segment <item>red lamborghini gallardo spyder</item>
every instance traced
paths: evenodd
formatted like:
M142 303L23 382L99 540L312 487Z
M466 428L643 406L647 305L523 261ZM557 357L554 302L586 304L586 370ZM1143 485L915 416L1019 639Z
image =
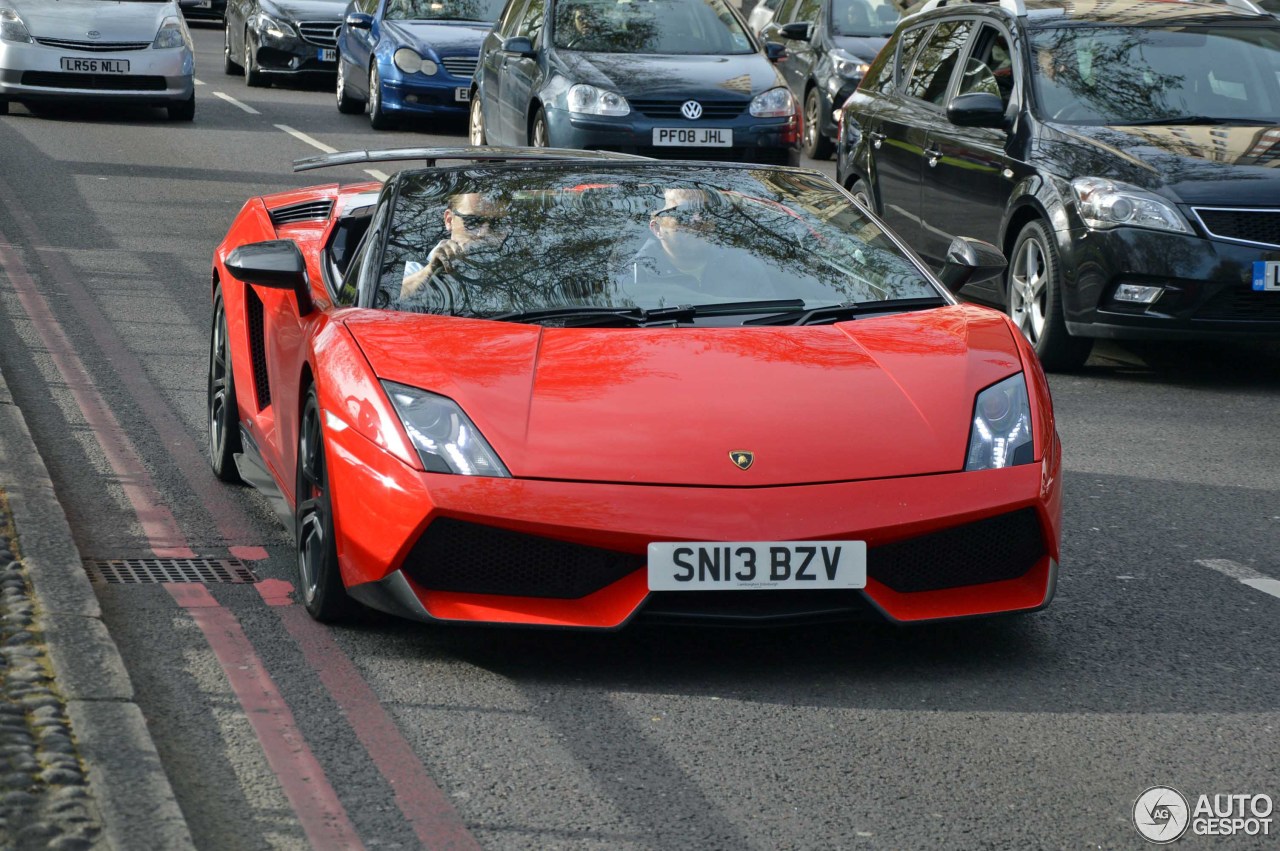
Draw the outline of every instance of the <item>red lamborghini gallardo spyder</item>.
M949 291L1004 270L999 251L976 240L957 239L939 278L839 186L817 173L793 168L659 161L590 152L483 148L354 152L301 161L297 168L410 159L421 161L381 184L331 185L252 198L213 257L209 407L210 463L221 479L247 481L266 493L296 537L299 585L307 609L319 620L337 619L355 603L417 620L610 629L641 619L760 623L877 613L898 623L1026 611L1046 606L1055 588L1060 536L1060 447L1045 378L1022 334L999 312L958 303Z

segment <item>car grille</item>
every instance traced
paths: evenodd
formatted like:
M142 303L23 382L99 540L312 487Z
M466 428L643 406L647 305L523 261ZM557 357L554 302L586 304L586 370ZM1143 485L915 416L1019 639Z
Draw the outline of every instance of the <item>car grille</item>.
M603 588L645 566L645 557L571 543L445 518L433 522L418 540L406 560L403 570L425 589L468 593L566 599L578 599Z
M441 62L447 71L452 75L456 77L473 77L477 67L478 61L477 57L471 56L453 56L451 57L442 57Z
M334 204L330 199L322 201L308 201L277 208L270 211L270 217L272 222L276 227L306 221L322 221L327 220Z
M323 22L302 22L298 24L298 28L304 41L325 48L336 48L338 34L341 28L341 23L333 21Z
M1213 237L1247 242L1264 245L1280 245L1280 209L1247 209L1193 208L1203 227Z
M689 98L680 99L633 99L629 101L632 107L641 113L652 118L682 120L686 120L681 111L682 106ZM747 101L706 101L698 100L702 107L703 112L699 120L723 120L735 118L743 112L747 105Z
M137 51L147 49L151 46L151 42L147 41L139 42L97 42L44 38L35 38L36 42L42 45L63 49L92 52Z
M165 78L157 76L47 72L28 71L23 73L21 80L22 85L47 88L114 91L163 91L167 88Z
M900 593L937 590L1017 578L1030 570L1047 553L1036 510L1029 508L870 549L867 556L868 576Z
M1196 312L1194 319L1214 320L1268 322L1280 322L1280 292L1261 292L1233 287L1222 290Z

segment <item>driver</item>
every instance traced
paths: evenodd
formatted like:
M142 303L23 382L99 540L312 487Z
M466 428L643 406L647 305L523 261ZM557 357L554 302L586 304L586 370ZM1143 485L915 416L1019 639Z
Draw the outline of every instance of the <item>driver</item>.
M451 198L443 216L448 235L435 246L428 255L425 265L414 262L406 263L400 294L401 300L413 297L429 279L442 273L452 272L467 255L498 248L507 234L503 223L508 209L504 202L486 196L481 193L459 193Z

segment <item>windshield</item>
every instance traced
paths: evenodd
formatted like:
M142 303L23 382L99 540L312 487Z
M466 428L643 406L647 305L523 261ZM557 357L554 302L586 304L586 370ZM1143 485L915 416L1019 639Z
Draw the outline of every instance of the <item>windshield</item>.
M824 177L777 170L576 166L419 172L402 178L372 304L388 309L476 317L559 308L661 309L679 306L786 300L793 309L912 299L941 299L938 290L883 232Z
M891 35L900 17L898 9L890 0L833 0L831 7L831 20L832 30L835 35L850 37L887 37Z
M496 22L506 0L389 0L383 17L387 20L451 20Z
M1072 124L1105 125L1172 122L1186 118L1188 123L1240 122L1280 124L1280 26L1158 27L1080 27L1041 30L1032 34L1033 72L1039 112L1043 117Z
M556 5L554 43L557 48L607 53L668 54L749 54L755 50L749 37L722 0L651 0L636 2L608 0L571 0Z

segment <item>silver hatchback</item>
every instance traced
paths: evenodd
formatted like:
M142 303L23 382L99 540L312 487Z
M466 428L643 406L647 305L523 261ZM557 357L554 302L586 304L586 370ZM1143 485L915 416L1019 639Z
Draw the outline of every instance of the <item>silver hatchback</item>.
M54 5L40 0L0 0L0 114L7 114L10 102L94 101L123 102L166 107L171 120L190 121L195 117L193 44L176 0L62 0Z

